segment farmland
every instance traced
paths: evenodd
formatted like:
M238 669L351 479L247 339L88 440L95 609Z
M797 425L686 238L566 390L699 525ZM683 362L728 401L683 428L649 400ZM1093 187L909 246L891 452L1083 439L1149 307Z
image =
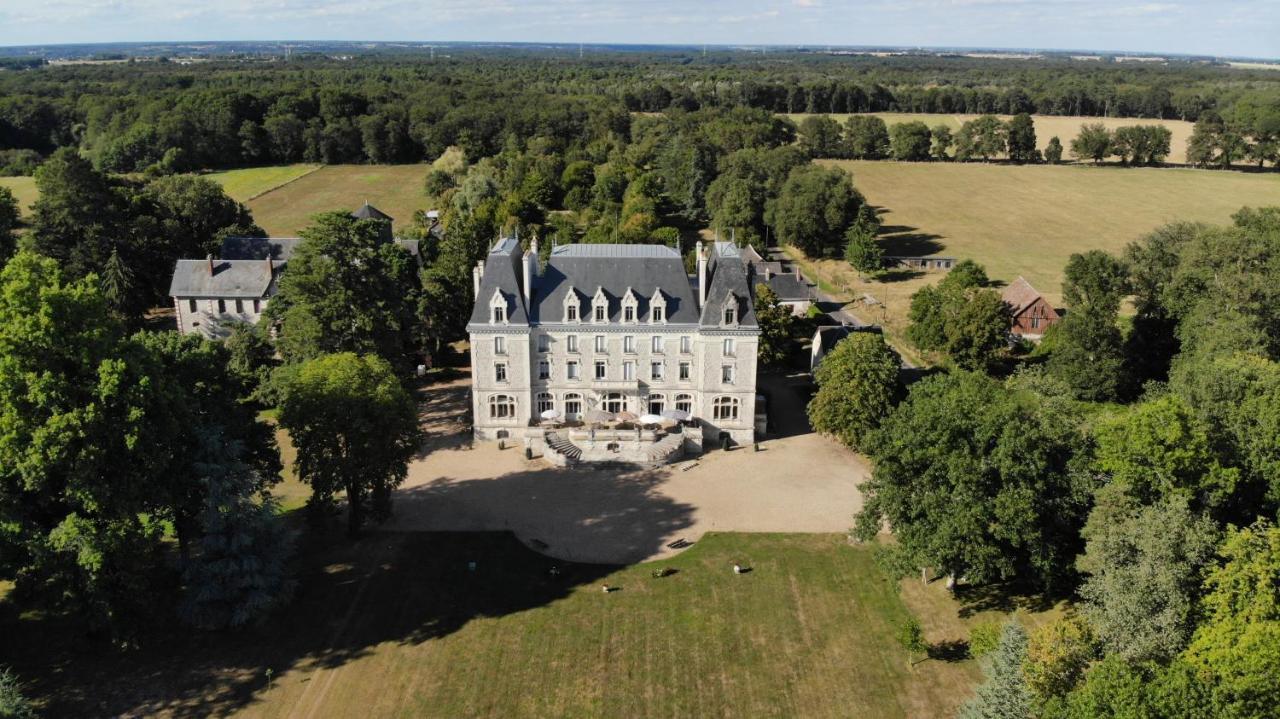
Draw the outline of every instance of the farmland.
M1007 282L1022 274L1052 302L1061 302L1062 269L1071 254L1092 249L1120 252L1126 244L1163 224L1177 220L1224 223L1243 205L1274 204L1280 195L1280 175L1177 169L1149 169L1077 166L1012 166L988 164L822 161L851 171L855 184L872 205L882 209L882 241L887 255L935 255L974 259L985 265L994 280ZM893 282L864 282L842 261L826 260L815 263L819 275L832 287L852 298L868 293L889 306L863 312L868 320L885 321L891 332L900 329L905 319L909 295L921 285L936 281L940 275L892 274Z
M207 174L207 178L220 184L228 195L239 202L247 202L321 168L321 165L311 164L288 165L246 168Z
M0 187L6 187L10 189L17 199L20 211L23 216L29 215L31 204L39 197L33 177L0 177Z
M1034 115L1038 149L1043 150L1051 137L1057 136L1064 147L1064 159L1070 159L1070 142L1078 134L1082 123L1103 123L1108 129L1141 124L1159 124L1169 128L1172 134L1170 145L1171 151L1168 162L1179 164L1186 163L1186 145L1192 131L1193 123L1176 120L1086 117ZM912 121L920 121L931 127L941 124L949 127L953 132L958 131L964 122L978 117L977 115L951 114L871 113L881 118L889 125ZM832 118L843 124L850 115L846 114L830 114ZM789 114L784 115L798 123L808 115L804 114ZM1006 120L1010 116L999 116Z
M394 218L399 226L407 225L412 219L414 211L424 209L423 180L430 167L425 164L407 165L337 165L325 166L246 203L254 215L255 221L272 236L294 236L307 225L313 214L343 208L353 211L367 201Z

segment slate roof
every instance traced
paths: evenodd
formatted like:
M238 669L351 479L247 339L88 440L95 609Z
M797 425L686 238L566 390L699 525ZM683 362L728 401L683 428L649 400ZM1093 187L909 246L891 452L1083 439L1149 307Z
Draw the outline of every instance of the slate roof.
M526 325L529 321L528 313L525 307L521 284L522 264L522 255L519 241L514 238L503 238L497 242L487 255L479 292L474 303L471 323L488 325L490 301L495 291L499 290L508 302L508 325Z
M747 274L747 264L742 258L739 249L731 242L715 242L712 247L708 264L709 286L699 325L709 328L719 328L722 308L729 296L733 295L738 301L739 312L738 327L754 328L758 326L749 293L749 286Z
M777 275L771 275L767 281L767 285L776 293L781 301L795 301L812 299L810 292L810 284L790 273ZM758 282L763 280L763 276L757 276L754 280Z
M267 259L247 260L232 260L218 259L212 261L213 273L209 272L210 259L177 261L169 292L171 297L252 298L262 298L272 296L276 290L276 281L286 262L275 260L270 261L271 271L267 271Z
M367 203L351 214L358 219L372 219L381 220L389 222L394 222L393 218Z
M1002 293L1002 299L1011 306L1015 316L1024 311L1042 297L1040 293L1020 275L1016 280L1005 287Z
M662 245L577 244L559 246L553 249L546 266L534 280L533 317L535 322L562 323L564 303L571 287L579 295L581 317L589 318L595 293L599 287L609 300L609 322L617 322L621 318L623 298L629 288L637 300L637 320L643 323L649 320L650 302L656 289L661 288L666 304L667 324L695 324L698 320L696 299L678 251Z
M508 325L535 323L557 324L563 322L565 300L572 288L579 301L584 325L590 325L593 298L599 288L609 300L609 322L620 322L623 298L630 289L637 301L637 322L649 322L650 302L656 290L660 289L666 304L666 324L697 324L718 329L722 305L730 293L738 298L741 328L755 329L757 325L750 298L746 266L734 246L729 243L714 247L708 271L707 311L698 312L696 290L685 271L679 251L662 245L588 244L565 245L554 247L543 270L534 273L531 303L526 308L522 286L523 256L518 239L506 238L498 241L488 254L470 323L488 327L490 302L496 289L508 300Z

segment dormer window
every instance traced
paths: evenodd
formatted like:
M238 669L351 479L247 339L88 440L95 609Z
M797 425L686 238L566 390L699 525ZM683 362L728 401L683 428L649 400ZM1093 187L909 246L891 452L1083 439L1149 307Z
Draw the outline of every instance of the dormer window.
M608 321L608 300L604 293L602 288L598 288L595 294L592 302L593 322L598 323L604 323Z
M636 323L638 315L638 301L632 290L629 287L622 299L623 323Z
M736 298L731 295L726 301L722 310L722 324L725 326L735 326L738 322L738 304Z
M496 324L506 324L508 320L507 311L507 300L502 294L500 290L495 290L490 302L491 310L491 323Z
M567 323L576 323L580 321L580 303L579 296L576 290L571 286L568 289L564 302L564 321Z
M650 312L649 319L650 323L666 324L666 302L661 290L656 290L650 300Z

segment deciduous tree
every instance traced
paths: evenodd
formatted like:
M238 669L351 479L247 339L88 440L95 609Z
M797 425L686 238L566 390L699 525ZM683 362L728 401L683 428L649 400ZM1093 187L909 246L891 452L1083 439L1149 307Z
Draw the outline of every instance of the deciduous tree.
M901 395L899 376L901 360L885 343L880 334L866 332L855 332L839 342L824 357L814 376L819 389L808 405L808 416L815 430L835 436L854 449L861 449L869 433L881 424Z
M389 363L375 355L357 356L351 352L320 356L276 371L280 395L280 425L288 431L298 453L296 466L299 478L313 489L307 505L318 514L334 504L336 495L343 491L348 505L348 532L354 537L362 528L367 508L375 520L389 516L392 490L406 478L408 462L417 449L419 437L415 405L411 396L402 388Z

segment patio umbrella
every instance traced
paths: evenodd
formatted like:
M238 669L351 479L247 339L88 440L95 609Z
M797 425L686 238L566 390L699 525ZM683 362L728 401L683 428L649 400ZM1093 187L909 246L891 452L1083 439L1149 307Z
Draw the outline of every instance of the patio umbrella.
M637 420L637 415L628 411L624 411L617 413L616 418L621 421L633 421Z
M645 414L639 418L639 423L646 425L660 424L663 418L661 416L652 414Z
M540 413L541 419L548 420L556 420L559 416L559 412L554 409L550 409Z
M598 409L592 409L587 412L585 416L585 421L592 423L608 422L614 420L615 418L613 413Z
M679 421L685 421L691 418L690 412L681 410L674 409L670 410L664 410L661 414L661 416L667 418Z

